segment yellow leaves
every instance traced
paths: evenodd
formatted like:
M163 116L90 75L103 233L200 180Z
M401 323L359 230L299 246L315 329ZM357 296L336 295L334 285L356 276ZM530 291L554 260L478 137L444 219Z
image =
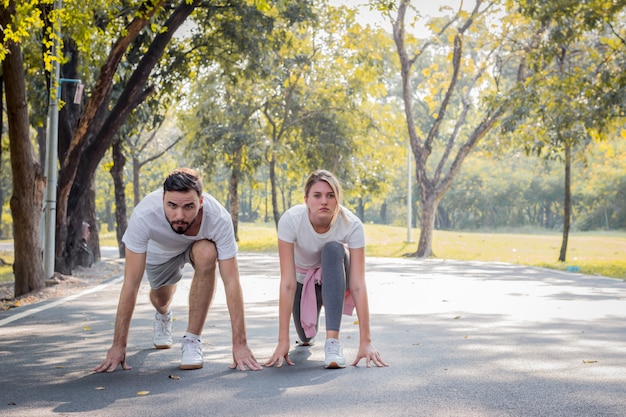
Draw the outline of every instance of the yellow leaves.
M41 11L37 6L38 2L34 1L17 2L16 14L13 18L13 23L4 28L4 35L5 41L11 41L19 43L25 38L29 37L31 33L42 28L44 24L41 15ZM5 8L9 3L5 0Z
M151 392L149 391L139 391L135 394L139 396L144 396L149 394Z
M437 63L433 63L430 67L424 68L422 71L422 75L426 78L430 79L433 75L439 71L439 66Z
M260 11L265 14L269 16L276 17L279 13L276 7L272 4L265 0L247 0L247 4L256 7Z

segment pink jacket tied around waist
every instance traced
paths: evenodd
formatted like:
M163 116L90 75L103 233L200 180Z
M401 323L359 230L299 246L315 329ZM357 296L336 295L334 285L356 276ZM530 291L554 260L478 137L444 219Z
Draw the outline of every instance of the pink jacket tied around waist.
M315 326L317 321L317 297L315 289L315 284L322 284L322 272L321 267L306 270L297 267L297 272L306 274L303 286L301 297L300 314L301 324L306 336L310 339L316 335L316 330ZM355 305L349 289L345 289L343 314L348 315L352 315L355 307Z

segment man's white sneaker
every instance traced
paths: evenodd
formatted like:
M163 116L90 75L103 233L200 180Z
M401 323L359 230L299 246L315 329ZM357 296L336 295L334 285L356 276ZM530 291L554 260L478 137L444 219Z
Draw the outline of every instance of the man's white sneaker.
M171 348L173 344L172 333L172 314L170 310L166 315L162 315L157 312L155 314L155 320L153 330L153 342L154 346L158 349L167 349Z
M345 368L345 361L342 350L338 340L333 338L328 338L325 343L325 359L324 363L326 369L332 369Z
M203 355L202 348L200 340L193 337L183 337L181 345L182 357L180 367L180 369L186 370L199 369L203 367Z

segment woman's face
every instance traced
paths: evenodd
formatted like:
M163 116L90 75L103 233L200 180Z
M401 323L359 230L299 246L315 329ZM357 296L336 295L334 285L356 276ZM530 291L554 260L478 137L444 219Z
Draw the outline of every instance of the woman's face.
M329 184L325 181L320 181L312 185L307 196L305 196L305 202L309 210L311 218L318 221L330 222L337 209L337 200L335 194Z

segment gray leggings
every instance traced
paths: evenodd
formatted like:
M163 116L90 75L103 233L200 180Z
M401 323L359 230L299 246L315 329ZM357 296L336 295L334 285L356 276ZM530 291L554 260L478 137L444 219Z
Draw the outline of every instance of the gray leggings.
M339 331L343 312L344 297L346 288L349 288L349 256L343 245L337 242L329 242L322 249L321 257L322 279L322 285L315 285L317 300L317 309L316 332L318 327L321 308L324 304L325 310L326 331ZM293 315L295 327L299 337L302 342L308 342L312 339L306 337L300 321L300 303L302 294L303 284L299 283L297 285L293 307Z

